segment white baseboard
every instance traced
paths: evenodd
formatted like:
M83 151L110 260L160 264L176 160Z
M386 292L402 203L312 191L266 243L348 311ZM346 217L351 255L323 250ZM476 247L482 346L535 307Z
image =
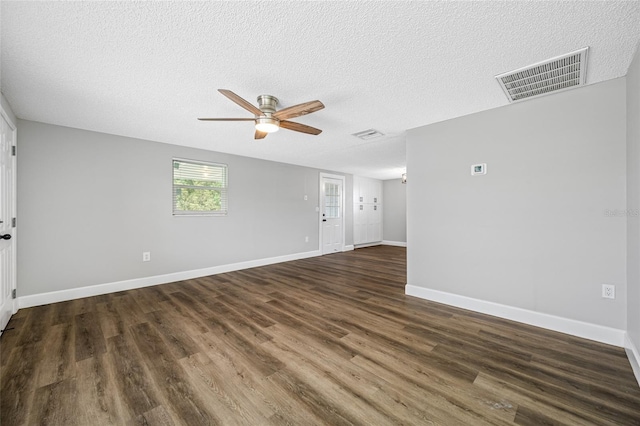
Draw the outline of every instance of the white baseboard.
M345 245L343 249L343 252L349 251L353 251L354 249L354 245Z
M378 246L382 244L381 240L380 242L373 242L369 243L355 244L354 246L356 249L361 248L369 247Z
M313 251L248 261L200 269L134 279L50 292L18 297L19 308L25 308L104 294L162 284L229 272L312 257L321 256L321 251Z
M407 243L405 242L395 241L391 241L383 240L382 243L383 245L396 246L403 247L407 247Z
M627 332L625 342L625 350L633 371L636 379L640 386L640 353L637 348L629 337Z
M552 315L468 297L408 284L405 287L405 294L449 305L519 322L571 335L621 347L625 347L625 331Z

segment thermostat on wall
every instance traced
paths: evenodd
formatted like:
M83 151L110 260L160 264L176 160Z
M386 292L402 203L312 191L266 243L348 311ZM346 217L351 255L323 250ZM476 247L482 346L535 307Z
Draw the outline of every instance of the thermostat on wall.
M471 166L471 174L472 176L479 175L485 175L487 171L487 167L486 163L481 163L483 164L476 164Z

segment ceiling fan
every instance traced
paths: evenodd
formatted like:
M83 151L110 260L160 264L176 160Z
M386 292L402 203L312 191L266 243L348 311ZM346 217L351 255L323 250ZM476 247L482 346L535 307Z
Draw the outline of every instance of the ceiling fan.
M257 97L258 107L253 105L230 90L218 89L219 92L246 110L254 114L254 118L198 118L198 120L207 121L255 121L255 139L261 139L265 138L267 134L277 131L281 127L286 129L314 135L320 134L322 130L306 125L290 121L288 119L312 113L324 108L323 103L318 100L307 102L289 107L276 111L276 107L278 103L278 99L270 95L261 95Z

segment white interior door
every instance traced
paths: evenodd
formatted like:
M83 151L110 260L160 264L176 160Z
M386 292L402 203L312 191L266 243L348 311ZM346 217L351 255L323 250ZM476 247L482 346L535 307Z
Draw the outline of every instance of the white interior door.
M14 127L10 124L3 111L0 117L1 134L0 147L0 330L4 330L11 316L16 310L12 293L15 288L16 279L15 270L15 228L12 221L15 216L15 158L13 151L16 141L16 132Z
M320 191L321 197L321 240L322 254L326 254L338 252L343 252L344 246L344 177L321 174L321 186Z

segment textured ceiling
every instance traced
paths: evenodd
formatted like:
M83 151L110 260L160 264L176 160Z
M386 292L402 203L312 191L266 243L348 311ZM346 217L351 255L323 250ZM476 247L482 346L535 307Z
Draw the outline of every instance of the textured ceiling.
M398 178L405 167L404 130L508 104L493 76L590 45L587 85L625 75L640 37L640 2L292 2L270 1L236 2L1 2L1 63L0 86L17 116L25 119L344 172L383 179ZM249 117L248 113L217 92L218 88L230 89L253 103L260 93L278 96L282 107L320 98L326 109L294 120L325 130L318 137L283 130L255 142L251 122L198 122L196 117ZM365 142L350 135L373 127L387 136Z

